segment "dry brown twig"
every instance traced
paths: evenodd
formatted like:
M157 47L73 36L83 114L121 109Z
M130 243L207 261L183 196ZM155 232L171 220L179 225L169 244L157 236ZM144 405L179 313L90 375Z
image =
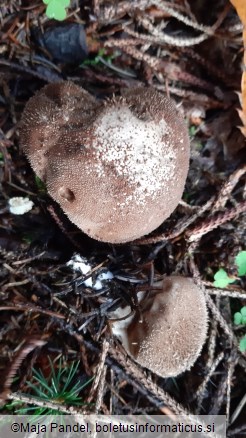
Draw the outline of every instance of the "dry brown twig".
M159 0L153 0L153 3L161 9L168 13L171 17L175 17L178 21L182 22L188 26L196 30L200 30L201 32L206 33L209 35L214 35L215 31L217 30L224 20L230 8L230 5L226 4L223 10L218 18L215 23L211 26L207 26L200 24L186 16L185 16L169 5Z
M47 309L43 309L37 306L26 304L24 305L6 305L0 306L0 311L9 310L13 310L18 312L18 311L22 312L26 312L28 311L33 313L34 312L47 315L55 318L62 319L66 319L66 317L64 315L51 311Z
M210 331L208 339L208 358L206 363L206 367L208 371L212 366L214 362L215 358L216 350L217 338L218 328L218 324L216 320L212 319L210 326Z
M180 21L193 28L197 30L201 30L203 32L201 35L194 37L176 37L166 34L161 31L158 31L157 27L153 25L149 19L145 16L137 15L137 19L142 26L149 32L149 35L141 34L132 30L129 26L124 26L124 31L130 35L138 39L141 39L146 42L153 43L160 45L163 44L167 44L178 47L188 47L193 46L200 43L204 41L210 36L215 34L215 32L221 24L226 16L229 9L227 4L223 12L212 27L201 25L186 17L181 14L174 9L164 4L157 2L159 7L167 12L172 16L176 18Z
M234 208L228 210L215 216L208 219L204 219L200 224L185 232L185 236L188 238L188 242L197 242L206 234L225 223L237 217L241 213L246 212L246 202L244 201ZM167 234L163 234L156 237L145 238L140 241L137 241L138 244L155 243L162 242L166 240L170 240L177 237L194 221L200 216L198 215L193 215L192 217L185 220L184 221L181 227L181 231L171 232Z
M144 10L149 7L154 6L163 11L167 12L170 16L175 18L194 29L202 32L202 34L197 37L191 37L187 38L183 37L174 37L157 30L156 26L153 26L150 20L140 14L135 15L137 19L144 27L145 25L150 34L151 35L138 34L131 30L128 26L124 26L124 31L128 33L133 32L132 35L143 40L147 40L150 42L170 44L179 47L189 47L198 44L206 39L210 36L215 34L216 31L222 23L226 16L229 8L226 6L216 21L213 26L206 26L198 23L189 17L182 14L164 2L159 0L145 1L141 1L135 2L122 2L116 7L110 6L102 9L102 11L99 15L101 21L111 21L123 14L129 13L130 14L138 10Z
M202 88L208 91L214 91L214 85L191 74L185 71L176 63L170 64L170 61L165 61L155 56L151 56L143 51L143 44L140 50L135 47L141 42L136 39L121 40L111 39L104 43L104 47L116 47L121 48L121 50L140 62L144 62L153 72L155 75L160 74L172 81L181 81L188 84Z
M231 345L237 352L239 358L239 362L242 367L246 370L246 360L245 356L241 351L239 347L238 341L233 331L227 322L222 315L219 309L214 302L210 296L201 279L199 271L195 263L194 256L194 251L197 246L198 241L194 241L189 248L189 256L190 266L193 277L195 281L204 292L206 299L207 304L211 312L213 317L217 322L227 336L229 341Z
M181 98L186 101L190 103L194 103L196 105L202 105L205 109L208 108L208 109L215 108L227 108L228 104L224 101L222 101L216 100L212 98L207 94L203 94L200 92L196 92L189 89L184 88L184 89L179 88L172 85L168 85L168 90L170 94ZM155 85L157 86L155 87L161 91L163 91L163 85Z
M242 202L237 204L235 208L228 209L224 212L218 214L211 218L205 219L201 224L196 226L192 229L187 231L186 235L188 239L188 242L193 242L201 239L202 236L213 230L219 226L233 219L241 213L246 212L246 201L242 201Z
M91 402L94 398L97 390L99 386L101 389L101 385L100 382L102 381L103 375L105 380L105 374L106 370L105 363L106 359L109 349L109 342L105 339L104 338L103 344L102 351L97 368L95 378L88 397L88 402ZM100 399L102 402L102 393ZM98 406L98 401L97 404Z
M221 297L228 297L241 299L245 299L246 297L246 291L242 290L238 291L229 289L220 289L214 288L212 283L204 282L203 283L207 288L207 292L211 295L213 295Z
M208 371L204 379L201 384L198 388L196 392L195 396L197 399L197 406L196 413L199 414L201 410L205 392L206 392L206 387L214 373L217 368L221 362L224 358L224 354L225 353L221 352L214 361L208 369Z
M230 416L231 398L231 389L233 385L232 380L235 370L235 368L239 359L236 352L236 355L234 350L233 350L227 362L228 366L227 379L227 386L226 405L226 412L227 424L229 421Z
M157 236L143 238L136 241L137 244L150 244L167 241L175 238L179 236L184 232L188 242L200 241L201 237L223 224L235 218L240 214L246 212L246 201L239 202L236 207L235 207L216 214L215 213L224 207L231 195L232 191L240 179L246 172L246 165L234 171L223 184L216 198L212 197L204 206L200 207L199 211L187 218L181 219L172 231L167 233L163 233ZM185 230L203 214L210 209L210 214L209 218L205 218L201 223L186 231Z
M160 45L167 44L178 47L188 47L193 46L199 44L204 41L209 37L207 34L203 34L199 36L195 37L186 38L182 37L173 37L169 35L165 34L162 34L162 37L158 36L141 34L137 32L126 26L125 25L124 30L124 31L131 36L136 38L142 40L143 43L148 43Z
M222 374L220 380L217 384L215 392L212 399L209 411L209 414L214 415L218 415L224 402L225 396L227 389L227 374Z
M90 411L85 409L78 409L72 406L65 406L58 403L53 402L49 401L43 401L37 398L30 396L28 396L17 392L15 393L10 393L7 398L10 400L15 400L26 404L30 404L36 406L44 408L48 408L65 414L79 415L83 415L90 414Z
M15 376L21 364L26 357L30 352L36 348L40 348L45 345L47 341L41 339L33 338L22 344L24 344L20 349L13 361L5 379L3 389L0 395L0 400L3 402L10 397L9 396L9 395L12 383Z
M136 243L140 245L150 244L167 241L175 238L181 235L186 229L186 228L194 222L204 213L209 209L210 209L215 198L211 198L208 202L201 207L194 213L189 217L187 218L181 219L178 223L173 229L173 230L166 233L163 233L157 236L141 238L134 243Z
M213 206L213 210L217 211L225 207L226 202L227 202L230 197L233 190L239 181L242 176L246 173L246 164L238 169L235 170L227 179L223 184L217 197L217 199Z
M107 366L105 365L102 370L101 377L98 386L97 391L97 395L94 412L97 414L100 410L100 409L103 404L103 396L105 391L106 381Z

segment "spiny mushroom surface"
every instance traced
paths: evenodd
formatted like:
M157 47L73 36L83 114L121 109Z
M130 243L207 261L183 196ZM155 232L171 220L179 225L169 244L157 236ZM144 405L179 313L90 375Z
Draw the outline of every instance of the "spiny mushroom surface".
M69 82L47 85L30 99L26 106L22 120L20 132L21 144L37 174L46 182L49 193L59 203L70 220L90 236L98 240L115 243L128 242L149 233L159 226L173 211L180 201L188 171L189 153L189 141L187 129L182 116L177 110L173 101L151 88L140 88L123 92L121 97L114 97L110 100L99 102L83 89Z
M97 101L85 90L68 81L59 83L47 85L37 92L28 102L24 110L20 126L20 143L29 160L32 167L38 176L44 181L46 181L47 168L49 167L48 158L48 151L58 144L59 154L66 155L66 143L62 139L68 135L72 138L77 133L77 129L85 122L84 119L91 115L90 111L94 110Z
M120 338L124 346L128 353L133 356L138 363L163 377L176 376L186 370L189 370L199 356L205 341L207 332L207 319L208 321L207 309L203 291L196 285L192 279L179 276L173 276L164 278L162 285L162 289L158 293L152 294L141 302L141 317L138 313L132 318L117 322L111 323L113 333ZM126 314L130 314L128 308Z

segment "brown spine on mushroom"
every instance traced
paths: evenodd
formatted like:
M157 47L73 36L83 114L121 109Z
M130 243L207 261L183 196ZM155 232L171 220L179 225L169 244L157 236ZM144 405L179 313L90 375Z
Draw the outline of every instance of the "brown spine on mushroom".
M45 179L49 193L59 203L70 220L90 236L98 240L115 243L128 242L149 233L159 226L175 209L181 198L188 170L189 152L189 142L187 129L181 114L177 111L174 102L153 89L140 88L123 92L123 97L115 97L103 103L99 103L85 91L70 83L47 85L29 101L23 116L21 132L21 143L34 169L41 178Z
M138 363L163 377L176 376L186 370L189 370L199 356L205 341L207 332L207 309L203 291L194 283L192 279L176 276L165 278L163 282L163 290L156 294L155 296L151 295L147 300L143 302L142 316L136 315L127 328L127 335L125 338L125 347Z
M47 155L49 150L57 144L60 153L65 154L65 145L62 139L63 135L67 135L67 132L75 130L83 121L83 115L89 113L92 107L94 108L96 101L91 95L80 87L70 82L60 82L62 83L50 84L44 87L35 94L28 102L25 107L20 124L20 144L27 156L33 169L42 180L46 181L46 172L48 165Z

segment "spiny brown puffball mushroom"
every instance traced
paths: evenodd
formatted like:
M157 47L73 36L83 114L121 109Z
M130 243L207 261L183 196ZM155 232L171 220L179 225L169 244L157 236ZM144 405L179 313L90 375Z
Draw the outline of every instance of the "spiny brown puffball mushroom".
M111 323L113 333L120 338L127 352L130 353L139 364L149 369L162 377L176 376L186 370L189 370L199 356L206 338L207 330L207 309L203 291L196 285L192 279L179 276L174 276L163 279L162 288L158 293L152 294L145 300L141 301L141 316L138 314L125 320Z
M61 206L71 221L91 237L105 242L120 243L131 241L151 232L161 224L173 211L180 201L188 171L189 153L189 141L187 128L182 116L177 110L173 101L151 88L140 88L124 91L121 97L115 97L100 103L86 91L70 82L62 82L45 86L28 101L23 115L20 130L21 145L26 153L35 172L46 182L49 193Z

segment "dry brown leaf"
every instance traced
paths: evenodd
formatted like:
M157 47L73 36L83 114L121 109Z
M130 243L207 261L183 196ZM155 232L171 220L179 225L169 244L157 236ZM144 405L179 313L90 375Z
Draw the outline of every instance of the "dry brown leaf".
M241 20L244 25L246 24L246 4L245 0L231 0L231 2L237 11L238 14Z
M244 26L243 35L244 50L243 71L241 84L242 96L241 98L242 102L242 112L239 112L242 122L244 126L240 128L244 136L246 136L246 70L246 17L246 1L244 0L230 0L233 5L237 11L238 15Z

